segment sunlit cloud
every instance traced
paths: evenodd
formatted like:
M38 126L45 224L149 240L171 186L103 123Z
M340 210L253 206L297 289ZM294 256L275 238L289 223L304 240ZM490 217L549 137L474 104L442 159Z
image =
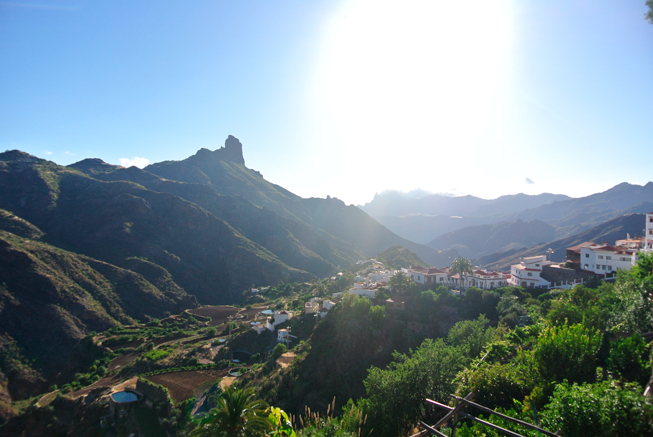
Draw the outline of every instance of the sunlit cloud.
M127 158L120 158L120 165L123 167L128 167L135 166L142 169L143 168L150 164L150 161L146 158L139 157L135 157L131 159Z
M52 155L53 153L52 151L46 150L45 151L46 155Z
M525 181L528 184L535 184L535 182L531 179L527 177L526 176Z
M68 151L65 151L64 154L70 156L76 156L76 153Z

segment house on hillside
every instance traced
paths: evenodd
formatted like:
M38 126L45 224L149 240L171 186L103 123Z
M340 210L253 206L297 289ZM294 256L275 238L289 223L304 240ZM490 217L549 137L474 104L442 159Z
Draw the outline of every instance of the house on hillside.
M434 285L436 286L449 284L448 269L429 268L418 266L412 266L410 269L401 269L406 275L412 279L415 283L428 286Z
M653 213L647 213L645 221L645 233L643 246L641 249L645 252L650 254L653 250Z
M275 311L273 318L267 318L266 324L266 328L270 330L270 331L274 331L276 326L287 321L293 317L293 313L283 310L281 311Z
M252 330L253 330L259 334L259 335L267 329L266 326L261 323L257 323L253 325L252 326Z
M502 273L492 272L482 269L476 269L471 276L465 275L467 278L467 282L471 284L471 286L483 289L492 289L502 287L508 285L508 276Z
M371 285L367 285L361 282L353 283L353 287L349 289L349 292L355 294L359 296L364 296L370 299L374 298L378 289L377 284Z
M614 246L606 243L602 243L586 242L573 247L567 248L566 256L567 262L572 264L575 268L596 274L605 277L612 277L614 273L620 269L629 270L639 260L639 253L653 253L653 213L649 213L645 215L645 235L642 237L637 237L631 238L628 234L626 239L617 240Z
M319 310L320 306L319 302L312 300L307 302L304 305L305 314L315 314Z
M539 256L527 257L522 260L520 264L514 265L511 266L511 274L507 281L509 285L537 288L549 288L550 282L540 277L545 263L550 263L546 259L546 255L541 255Z
M603 276L612 276L617 270L621 269L628 270L636 263L638 250L636 249L629 249L613 246L606 244L595 244L581 248L581 269Z
M277 342L286 344L291 342L292 340L297 338L296 336L290 335L290 331L287 329L279 329L278 332L277 338Z
M581 248L597 244L591 241L589 242L584 242L580 244L566 249L566 262L570 264L574 268L581 269Z

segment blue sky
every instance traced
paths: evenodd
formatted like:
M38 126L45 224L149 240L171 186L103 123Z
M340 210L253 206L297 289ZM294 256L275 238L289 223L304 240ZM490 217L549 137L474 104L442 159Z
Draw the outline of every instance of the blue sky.
M653 101L653 26L644 20L644 0L583 1L577 0L539 2L510 0L453 2L417 0L391 2L364 0L314 1L210 1L157 3L134 1L16 1L0 1L0 150L19 149L64 165L94 156L115 165L137 158L151 162L185 159L200 148L219 149L229 133L242 140L246 164L272 181L304 197L336 196L348 203L365 203L383 189L418 189L491 198L504 194L552 192L580 196L602 191L624 181L641 184L651 181Z

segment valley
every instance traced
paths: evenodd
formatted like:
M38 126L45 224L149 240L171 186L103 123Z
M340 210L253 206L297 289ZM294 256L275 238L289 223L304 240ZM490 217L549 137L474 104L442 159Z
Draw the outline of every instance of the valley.
M470 366L480 355L491 356L492 366L504 366L520 357L516 350L535 351L545 330L580 324L585 329L601 329L609 344L602 354L610 354L622 335L645 334L648 324L637 312L615 325L629 310L619 285L601 284L602 275L584 274L581 286L552 289L509 285L510 267L547 252L553 262L563 262L566 249L591 241L608 243L642 234L646 208L651 205L650 187L625 184L587 198L573 199L558 195L508 196L490 201L474 198L385 199L381 195L362 209L390 215L377 217L393 226L385 227L364 211L334 198L300 198L245 166L241 143L231 135L220 150L203 149L187 159L153 164L143 170L110 165L91 158L65 167L15 150L0 155L0 429L9 434L40 435L46 425L62 435L114 435L134 431L144 435L186 435L215 404L212 397L231 390L254 390L262 400L288 413L301 433L320 426L306 409L341 420L369 415L380 428L375 432L358 420L355 432L392 436L410 433L419 407L413 400L388 409L376 378L395 378L402 365L435 354L446 363L439 399L473 386L482 398L485 388L472 380L481 377ZM537 402L547 408L553 395L551 378L543 374L516 391L515 400L546 391ZM568 307L585 286L596 303L583 310ZM610 375L645 386L646 366L636 376ZM113 397L125 392L137 398L127 407ZM483 398L492 407L514 408L513 403ZM474 268L473 273L455 269L461 258ZM406 413L394 428L391 408ZM629 272L610 278L626 285ZM558 282L570 275L559 266ZM302 417L313 422L302 427L295 422ZM477 375L466 382L458 378L467 373ZM614 365L598 357L604 368Z

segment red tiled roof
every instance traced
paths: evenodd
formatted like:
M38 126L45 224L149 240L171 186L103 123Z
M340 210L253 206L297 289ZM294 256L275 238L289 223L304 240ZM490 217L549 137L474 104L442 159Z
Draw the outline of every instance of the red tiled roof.
M579 251L580 251L581 248L586 247L593 245L597 244L596 243L589 241L591 242L584 242L580 244L566 249L566 250Z

